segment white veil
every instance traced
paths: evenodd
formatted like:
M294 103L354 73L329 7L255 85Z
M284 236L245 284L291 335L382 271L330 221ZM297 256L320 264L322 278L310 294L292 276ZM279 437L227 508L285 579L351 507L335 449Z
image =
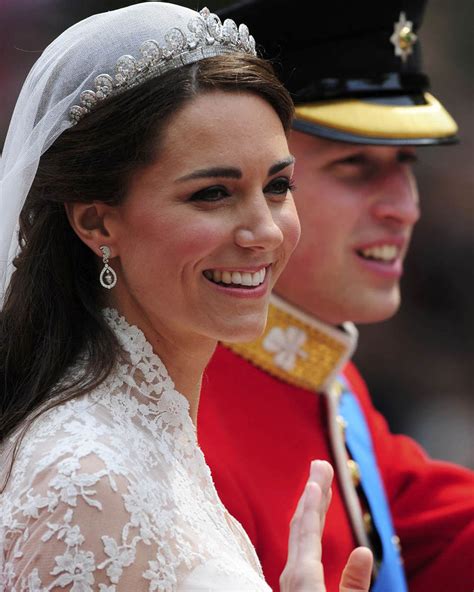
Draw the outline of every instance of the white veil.
M98 89L94 82L98 75L107 74L116 86L121 74L117 66L118 59L131 56L134 63L147 57L142 44L153 39L161 57L150 74L132 76L125 88L134 86L144 80L158 75L167 69L230 51L242 51L255 54L255 43L244 24L238 30L233 21L225 21L223 28L217 16L205 10L200 13L184 7L164 2L146 2L117 10L91 16L69 28L49 45L32 68L20 92L8 131L0 164L0 309L13 270L12 262L18 251L18 226L19 216L35 176L41 155L49 148L59 135L74 124L70 117L70 109L75 105L80 112L88 109L80 99L82 91ZM185 44L180 46L180 34L176 39L176 28L181 31Z

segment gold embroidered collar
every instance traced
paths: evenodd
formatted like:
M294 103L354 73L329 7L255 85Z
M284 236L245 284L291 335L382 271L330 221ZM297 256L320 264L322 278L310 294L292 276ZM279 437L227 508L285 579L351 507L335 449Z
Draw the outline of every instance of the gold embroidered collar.
M353 353L357 343L357 330L353 324L348 322L343 324L341 329L326 324L301 311L273 294L271 298L266 329L261 338L254 342L248 343L226 344L228 348L267 372L293 385L315 391L325 391L333 382Z

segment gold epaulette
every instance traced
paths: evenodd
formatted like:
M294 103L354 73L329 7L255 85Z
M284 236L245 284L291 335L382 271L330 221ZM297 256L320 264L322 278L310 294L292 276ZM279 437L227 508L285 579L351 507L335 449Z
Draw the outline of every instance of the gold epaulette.
M346 445L346 433L347 423L339 413L340 400L345 388L338 376L354 352L357 342L357 330L352 323L344 323L342 327L334 327L326 324L297 309L276 296L272 294L266 328L262 337L253 343L223 344L228 348L257 367L287 383L323 394L326 401L328 434L332 452L332 460L339 482L341 492L357 544L369 547L373 550L375 560L373 570L376 577L380 559L378 537L360 482L360 470L356 461L351 457Z
M354 351L357 341L357 331L351 323L345 323L342 328L336 328L321 322L287 303L277 296L272 295L265 332L259 340L249 343L225 344L228 348L270 374L293 385L315 391L324 391L334 380Z

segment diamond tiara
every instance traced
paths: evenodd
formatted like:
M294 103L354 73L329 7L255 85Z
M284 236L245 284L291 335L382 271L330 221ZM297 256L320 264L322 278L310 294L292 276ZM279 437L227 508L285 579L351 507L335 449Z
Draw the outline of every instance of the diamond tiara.
M160 46L156 40L145 40L139 49L141 55L139 59L129 55L120 56L115 65L114 76L104 73L97 76L94 81L95 90L84 90L80 95L80 105L74 105L70 108L69 117L74 125L103 100L121 93L148 80L161 75L166 72L206 58L233 52L242 52L256 56L255 41L246 25L242 24L238 27L232 19L226 19L223 24L218 16L207 9L203 8L197 17L192 18L188 24L189 33L177 28L171 28L165 36L165 46Z

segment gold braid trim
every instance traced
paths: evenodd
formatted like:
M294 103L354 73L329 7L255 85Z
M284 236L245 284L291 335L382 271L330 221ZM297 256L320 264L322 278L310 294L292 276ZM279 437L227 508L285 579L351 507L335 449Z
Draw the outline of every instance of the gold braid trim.
M356 337L312 319L274 296L270 305L266 329L262 337L255 342L223 344L228 348L261 369L282 380L296 386L315 391L320 391L327 387L329 378L336 370L340 371L355 347Z

